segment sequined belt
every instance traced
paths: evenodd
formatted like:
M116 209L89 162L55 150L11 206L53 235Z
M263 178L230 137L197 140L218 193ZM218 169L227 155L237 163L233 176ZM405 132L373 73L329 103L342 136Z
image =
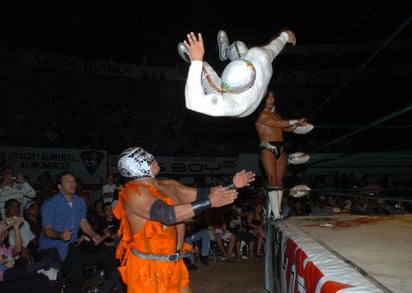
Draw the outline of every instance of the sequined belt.
M158 254L152 254L140 252L133 248L132 250L131 250L134 255L140 258L151 260L161 260L170 261L174 262L180 260L180 259L189 257L189 253L184 253L178 252L166 255Z

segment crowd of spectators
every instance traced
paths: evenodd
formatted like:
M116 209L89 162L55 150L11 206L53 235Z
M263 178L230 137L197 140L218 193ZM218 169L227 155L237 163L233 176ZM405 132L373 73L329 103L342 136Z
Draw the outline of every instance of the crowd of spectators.
M325 176L311 177L306 183L311 186L312 190L309 197L295 198L289 195L285 198L284 207L287 216L329 215L348 214L375 215L390 215L407 214L412 213L411 190L412 182L397 183L393 175L388 174L382 175L380 179L377 176L365 173L360 178L356 178L353 174L342 173L342 174L337 173L329 180L325 180Z
M76 247L82 256L76 265L80 265L80 270L75 271L79 283L74 292L85 292L100 287L101 292L109 292L116 287L116 292L123 292L123 287L116 269L115 249L120 221L114 217L112 211L112 198L108 200L107 192L101 192L101 197L94 202L102 202L101 213L93 212L91 200L88 193L81 190L81 179L73 177L73 184L77 187L72 189L77 196L71 203L76 215L80 215L80 206L84 206L84 211L87 216L88 226L81 220L79 234L73 235L72 229L59 232L56 237L51 237L58 232L62 221L74 221L73 215L68 218L64 211L65 202L61 202L55 195L57 191L55 185L62 192L62 182L57 182L51 186L47 184L42 185L46 189L37 191L30 185L22 174L16 174L11 166L3 166L0 178L0 205L1 209L0 218L0 247L2 252L0 271L0 292L59 292L63 286L67 292L71 292L72 282L70 272L66 266L73 266L64 255L64 248L63 243L67 243L70 253ZM101 241L93 243L90 233L97 233ZM43 226L44 222L57 224L49 231ZM38 177L48 183L48 176L47 172ZM59 220L51 218L57 210L57 215L64 217ZM89 270L101 272L101 274L89 276ZM51 207L54 204L63 204L60 208ZM53 245L48 248L47 244Z
M393 175L383 175L379 177L367 173L357 179L353 174L337 173L327 179L323 176L315 176L308 178L296 176L287 178L286 189L295 184L308 184L311 188L310 195L299 198L293 197L286 191L284 196L283 213L285 217L304 216L328 216L348 214L369 215L399 215L412 213L410 182L398 182ZM196 216L194 220L186 223L187 229L186 241L193 245L193 256L187 264L189 269L196 269L196 255L205 266L209 266L209 257L219 255L222 261L242 262L264 255L265 227L265 187L263 178L259 178L251 186L239 190L239 196L233 205L217 209L208 210ZM39 177L41 189L35 190L23 174L17 173L10 166L4 166L1 173L0 207L3 212L0 216L2 233L8 232L2 241L9 247L19 247L18 251L13 253L26 260L28 267L34 266L49 282L45 282L42 288L54 290L57 282L64 283L54 271L59 271L62 267L49 259L45 262L38 243L42 228L41 205L57 192L55 184L47 171ZM76 178L76 192L85 203L87 210L87 219L94 231L98 232L103 241L96 247L88 235L80 232L75 245L85 254L93 257L84 257L82 260L84 269L99 269L102 275L85 278L84 286L107 286L110 290L117 288L120 293L124 288L117 275L111 273L116 265L114 250L118 240L117 231L119 223L112 213L112 203L119 189L123 188L124 182L109 175L97 198L91 196L89 192L82 189L80 178ZM224 184L231 179L226 176L197 176L192 186L201 186ZM5 224L9 218L19 219L19 227Z

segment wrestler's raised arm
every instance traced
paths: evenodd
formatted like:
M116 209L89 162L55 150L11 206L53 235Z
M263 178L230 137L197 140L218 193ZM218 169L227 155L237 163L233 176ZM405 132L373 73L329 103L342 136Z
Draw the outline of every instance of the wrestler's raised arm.
M202 35L203 34L199 33L197 35L193 32L191 32L187 34L187 40L182 41L186 47L188 51L190 60L193 61L203 61L204 53L205 55L205 50Z
M222 187L221 185L208 187L204 188L198 188L185 185L176 180L170 179L166 179L162 180L158 180L163 184L176 186L175 187L178 195L181 202L190 203L203 198L207 198L213 191L218 189ZM251 184L255 179L256 174L252 171L248 171L244 169L237 172L233 177L232 183L228 184L229 185L223 187L227 189L242 188Z
M252 171L248 171L244 169L235 174L233 178L233 187L236 188L242 188L246 186L249 186L255 179L256 174Z
M212 208L224 206L233 203L237 196L238 192L233 189L227 189L223 187L214 188L206 198L197 200L191 203L186 203L170 205L167 204L153 195L149 189L143 186L139 186L138 191L133 190L129 190L129 198L127 208L129 211L131 216L135 215L148 220L153 220L161 222L166 225L171 225L182 222L191 218L205 209L212 207Z
M209 208L219 207L233 203L236 198L238 193L232 186L197 189L193 187L186 186L175 180L157 180L155 177L160 173L160 167L154 156L141 147L130 147L123 151L120 155L118 163L118 168L121 175L129 181L119 195L124 199L124 208L118 203L114 209L114 212L117 217L123 217L125 212L133 232L140 230L145 224L147 219L160 222L166 225L172 225L180 223L193 217L203 211ZM243 187L254 181L255 175L252 171L243 170L235 174L233 183L235 187Z

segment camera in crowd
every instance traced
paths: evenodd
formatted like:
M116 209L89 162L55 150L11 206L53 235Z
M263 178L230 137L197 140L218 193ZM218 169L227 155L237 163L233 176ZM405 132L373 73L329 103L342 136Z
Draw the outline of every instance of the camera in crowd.
M15 217L11 217L6 219L6 224L9 226L13 225L15 223L16 219Z

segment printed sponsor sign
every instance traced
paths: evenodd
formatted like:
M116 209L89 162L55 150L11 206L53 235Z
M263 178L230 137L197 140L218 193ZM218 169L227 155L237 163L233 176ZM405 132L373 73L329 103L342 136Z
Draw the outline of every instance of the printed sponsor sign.
M210 175L214 174L219 175L234 174L237 170L238 157L222 157L206 156L202 157L188 156L157 156L156 158L161 169L160 174L165 176L172 175ZM117 164L118 156L109 156L109 173L114 174L118 173Z
M29 177L31 183L35 184L38 177L48 170L53 180L61 171L68 170L74 172L77 177L81 179L84 185L95 184L101 184L105 182L107 175L107 151L103 150L59 149L61 148L36 148L28 147L0 146L0 168L6 165L11 165L16 173L21 173Z

